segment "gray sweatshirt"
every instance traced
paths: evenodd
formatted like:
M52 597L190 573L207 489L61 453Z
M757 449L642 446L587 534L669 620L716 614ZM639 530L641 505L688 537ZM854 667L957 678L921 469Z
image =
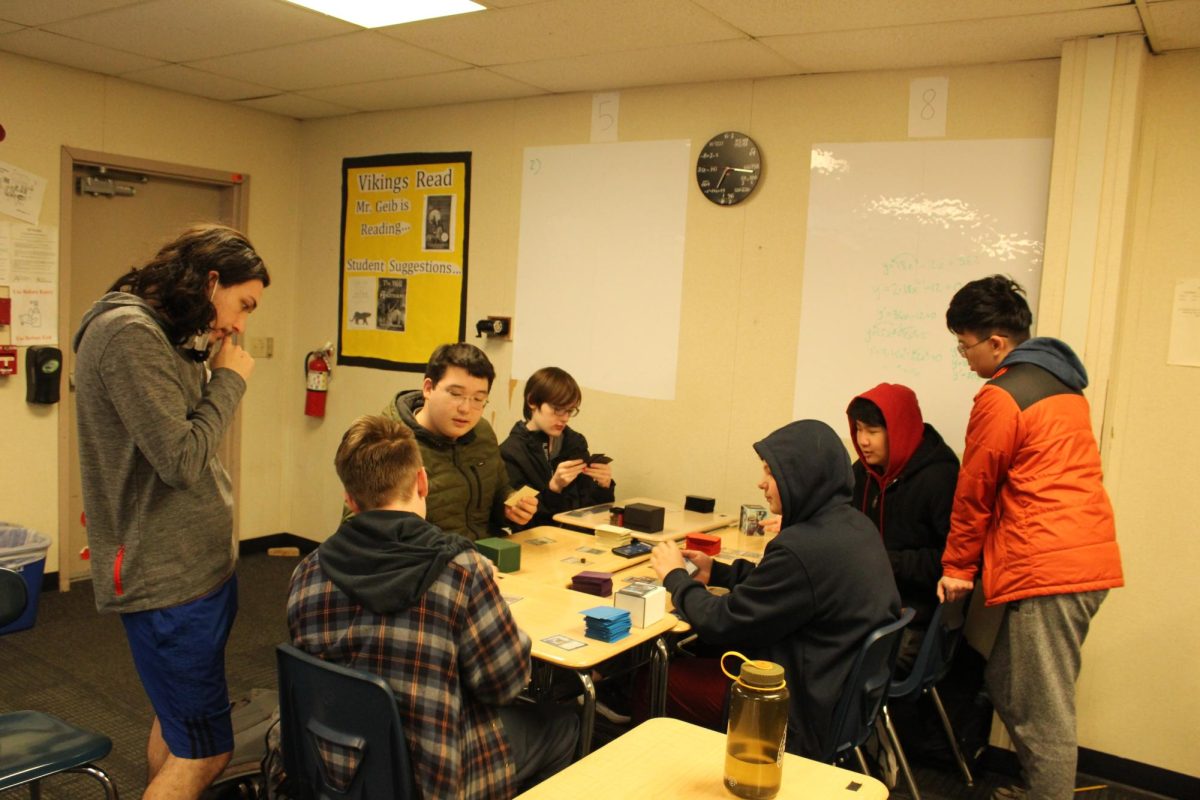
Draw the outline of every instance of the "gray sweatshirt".
M115 292L104 295L85 316L74 338L76 401L83 496L96 602L99 611L133 612L172 606L198 597L221 585L234 569L231 481L215 454L245 389L245 381L231 369L216 369L206 381L205 366L184 356L168 340L153 310L135 295Z

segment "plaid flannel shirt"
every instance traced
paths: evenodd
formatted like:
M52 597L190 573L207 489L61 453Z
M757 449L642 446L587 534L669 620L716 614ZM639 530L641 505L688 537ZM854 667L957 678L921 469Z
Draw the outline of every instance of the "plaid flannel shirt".
M395 692L418 786L426 800L449 798L509 798L516 794L515 769L496 708L513 700L529 680L530 654L521 643L517 627L486 563L476 551L462 552L453 559L416 605L397 613L377 614L353 602L330 581L321 568L316 550L300 562L291 578L287 611L291 638L297 647L320 658L383 676ZM346 754L331 753L329 765L352 773Z

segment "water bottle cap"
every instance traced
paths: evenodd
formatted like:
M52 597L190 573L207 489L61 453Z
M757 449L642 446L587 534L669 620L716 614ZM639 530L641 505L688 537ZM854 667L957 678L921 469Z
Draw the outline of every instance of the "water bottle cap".
M783 667L770 661L759 660L744 662L741 666L739 678L745 685L756 688L771 689L780 688L785 680Z

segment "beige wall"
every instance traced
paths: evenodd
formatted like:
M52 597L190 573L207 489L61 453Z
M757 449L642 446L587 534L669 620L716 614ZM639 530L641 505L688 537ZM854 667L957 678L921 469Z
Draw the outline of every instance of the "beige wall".
M417 386L419 375L342 367L334 373L325 421L303 418L300 354L336 337L341 158L395 152L470 150L474 155L468 321L514 310L521 152L527 146L586 142L589 134L590 95L570 95L298 123L1 54L4 91L0 120L9 131L0 158L51 178L44 220L57 222L58 148L62 144L252 174L250 232L271 266L275 280L252 324L254 335L275 336L277 359L259 364L244 406L242 532L247 538L284 530L321 540L336 526L340 493L330 462L340 434L354 416L379 409L397 390ZM750 130L765 152L765 177L754 199L737 208L718 208L689 192L678 387L675 401L652 401L588 392L577 425L613 462L621 494L643 493L678 500L686 492L714 495L724 508L756 500L758 464L749 445L790 418L805 233L809 148L813 142L906 139L908 80L937 73L950 76L949 138L1052 137L1059 64L1046 62L666 87L621 93L621 140L704 138L730 128ZM1132 251L1123 296L1105 459L1117 512L1129 586L1110 597L1087 644L1079 695L1081 745L1193 775L1200 774L1194 731L1198 705L1197 646L1186 625L1200 612L1189 567L1198 561L1194 532L1200 501L1191 489L1200 434L1183 420L1195 405L1200 371L1165 365L1166 317L1175 278L1197 275L1195 209L1200 202L1200 54L1153 58L1148 70ZM22 379L0 382L0 415L15 432L11 453L29 454L0 461L1 517L52 532L56 527L55 410L26 406ZM486 342L499 375L489 412L502 437L519 415L519 386L510 387L510 344ZM735 390L750 374L758 380L753 391ZM847 317L852 320L854 287L847 287Z
M1200 775L1200 741L1195 720L1200 717L1200 642L1193 629L1200 609L1195 567L1200 563L1200 493L1196 489L1200 428L1192 422L1200 395L1200 369L1165 364L1175 281L1200 278L1200 227L1197 223L1200 183L1200 50L1151 58L1145 75L1143 118L1132 209L1132 240L1121 291L1113 377L1105 420L1103 461L1116 514L1127 587L1112 592L1096 619L1084 650L1084 665L1078 688L1081 745L1195 776Z
M725 128L751 131L764 153L764 178L752 200L735 208L716 207L692 190L688 200L678 379L675 401L656 401L585 391L582 413L574 423L596 448L613 456L619 496L643 494L681 502L687 492L714 496L725 510L762 499L755 486L761 469L750 445L790 419L803 259L810 147L813 142L895 140L907 137L908 82L920 72L896 72L675 86L621 92L620 140L688 139L701 142ZM296 325L308 348L336 335L337 249L341 157L394 152L467 149L473 153L472 207L468 323L487 315L508 315L514 310L522 151L526 147L588 141L591 95L579 94L439 109L367 115L304 124L302 153L307 185L301 235L301 279L316 290L299 304ZM951 79L950 138L1052 137L1057 85L1057 61L938 70ZM322 539L335 525L337 484L328 464L340 433L355 415L381 407L398 389L418 386L418 375L344 367L334 375L325 423L298 422L293 463L307 464L294 504L296 532ZM499 375L488 411L501 438L520 416L520 385L509 395L511 344L485 342ZM637 324L614 311L613 325ZM754 389L746 392L747 376L755 376ZM864 375L864 389L876 380Z
M294 282L289 275L296 260L300 176L296 167L300 124L280 117L0 53L0 120L8 134L0 146L0 159L49 179L40 222L58 227L61 199L59 190L61 146L244 173L250 176L249 232L276 279L249 325L254 336L274 336L281 347L275 360L259 361L243 406L242 496L254 499L237 509L243 536L281 530L285 462L277 454L284 435L284 418L279 414L281 375L293 362L284 333L291 325ZM0 379L0 417L5 423L6 455L0 459L0 518L48 533L54 541L46 567L52 572L58 563L58 471L57 448L59 405L43 407L25 404L23 349L20 377Z
M638 493L679 500L687 492L714 495L726 509L755 499L758 465L749 444L790 418L805 234L809 149L814 142L906 139L907 82L924 71L805 77L624 91L620 97L621 140L702 139L730 127L750 130L765 152L765 177L754 199L735 209L718 208L689 193L677 395L670 403L587 392L577 425L599 449L612 455L621 495ZM307 348L336 333L336 319L326 299L337 295L338 166L343 156L426 150L471 150L474 156L468 321L514 310L521 151L523 147L588 141L590 95L572 95L452 108L361 116L304 124L302 158L311 182L302 214L301 278L318 292L300 304L296 324ZM1194 775L1200 773L1194 738L1196 675L1174 659L1174 632L1199 608L1183 570L1195 548L1183 521L1198 517L1176 499L1162 512L1161 454L1177 448L1118 430L1117 443L1138 439L1133 474L1117 476L1116 449L1107 454L1131 587L1112 594L1087 645L1079 698L1081 746ZM1134 327L1135 292L1126 301L1120 366L1126 426L1144 403L1194 404L1196 371L1161 366L1169 286L1195 248L1194 208L1200 196L1194 131L1200 129L1196 99L1197 58L1191 54L1152 60L1146 109L1147 143L1163 139L1158 157L1170 171L1170 199L1141 199L1134 270L1171 263L1171 275L1156 275L1154 303L1143 312L1158 318L1153 334ZM935 70L950 77L949 139L1053 136L1058 75L1057 61ZM417 386L418 376L345 367L335 376L325 423L304 422L288 453L303 472L293 503L295 531L322 539L337 522L337 482L328 465L339 434L353 416L380 407L396 390ZM489 412L501 437L520 414L520 385L510 388L510 345L486 342L499 375ZM1179 392L1131 397L1133 387L1167 384L1156 375L1129 375L1130 365L1141 364L1156 347L1147 369L1178 373ZM1172 435L1152 412L1139 424ZM1155 680L1132 679L1150 664L1160 664ZM1149 537L1173 542L1163 549L1137 546ZM749 374L758 377L756 390L735 392ZM854 287L847 287L847 315L852 318ZM1177 574L1151 589L1155 574ZM1159 691L1184 681L1184 692Z

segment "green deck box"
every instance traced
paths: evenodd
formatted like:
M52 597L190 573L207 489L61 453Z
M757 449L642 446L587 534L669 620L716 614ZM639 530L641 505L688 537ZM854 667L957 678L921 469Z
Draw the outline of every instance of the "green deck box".
M520 563L521 549L520 544L507 539L495 537L490 537L478 540L474 543L478 551L494 563L499 571L503 573L515 572L520 569Z

